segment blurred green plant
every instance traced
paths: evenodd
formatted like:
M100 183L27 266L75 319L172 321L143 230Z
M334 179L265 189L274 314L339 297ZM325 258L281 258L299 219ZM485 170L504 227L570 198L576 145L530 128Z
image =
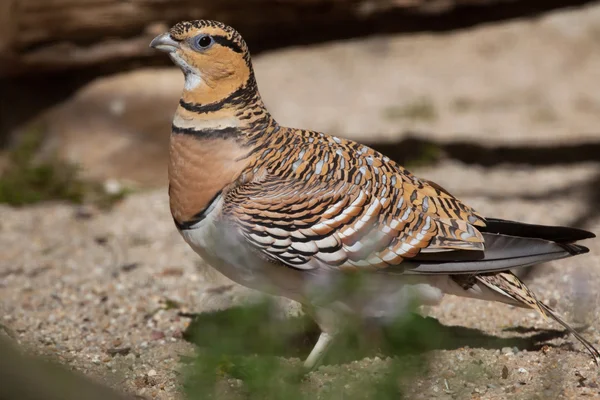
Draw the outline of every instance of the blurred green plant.
M123 198L130 192L127 188L114 193L108 193L100 183L86 181L80 178L80 171L77 166L61 160L55 156L46 157L42 160L38 160L37 156L43 143L43 127L35 126L25 130L14 147L6 153L6 164L0 172L0 203L19 206L54 200L60 200L80 204L84 202L92 203L102 208L108 208Z
M419 121L430 122L435 121L438 117L437 111L432 101L427 98L419 98L401 106L388 107L384 111L384 117L388 119L402 119Z
M319 384L311 381L314 374L306 374L299 359L304 360L317 339L320 330L308 316L282 317L272 301L266 300L256 304L196 315L183 337L198 346L197 355L186 364L184 375L184 388L188 399L228 399L232 398L304 400L315 398L317 392L320 399L360 399L369 398L397 400L403 398L404 386L410 385L414 374L426 373L427 360L423 352L440 340L428 330L429 324L419 324L418 320L406 315L379 329L373 329L378 323L350 319L325 358L324 364L339 364L374 356L403 355L383 362L382 370L374 374L370 370L358 377L352 373L345 373L341 367L331 378L332 382Z
M417 152L412 157L408 158L404 164L405 167L410 168L422 167L434 164L439 161L443 158L444 152L442 148L438 145L434 143L426 143L419 147Z
M18 206L48 200L65 200L81 204L84 198L85 184L77 178L77 169L73 166L54 160L36 163L34 159L41 146L43 136L40 128L33 128L24 132L17 145L7 153L7 164L0 178L0 202Z

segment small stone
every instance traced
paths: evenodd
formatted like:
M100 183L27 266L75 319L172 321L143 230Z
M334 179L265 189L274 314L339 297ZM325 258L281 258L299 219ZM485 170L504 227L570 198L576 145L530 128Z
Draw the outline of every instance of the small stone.
M582 387L586 386L585 380L586 382L587 378L582 375L579 371L575 371L575 376L577 377L578 381L578 387Z
M524 368L521 367L518 369L518 373L523 374L528 374L528 371Z
M515 393L517 391L517 387L514 385L512 385L507 387L503 390L507 393Z
M145 382L144 378L140 377L136 377L134 381L134 385L139 389L141 389L145 387L146 386L146 382Z
M114 347L116 348L111 348L106 350L106 353L111 356L121 355L123 356L127 356L130 352L131 348L129 347Z
M96 236L94 239L97 244L102 245L106 245L108 242L108 237L104 236Z
M180 339L183 338L183 332L180 330L175 330L177 331L173 332L172 337L176 339Z
M154 340L159 340L165 338L165 334L161 331L152 331L151 335L151 339Z
M150 377L156 376L157 374L157 372L153 369L149 371L148 371L147 375Z
M452 378L456 376L456 374L455 372L451 370L446 370L448 371L444 371L442 375L445 378Z
M239 388L243 387L243 381L239 379L232 379L232 381L231 386L234 387Z
M122 186L117 180L113 179L108 179L108 180L104 182L104 192L110 195L116 195L122 192L123 189Z
M139 263L135 263L135 262L133 263L128 263L121 266L120 269L125 272L129 272L134 270L135 269L139 266Z
M513 349L509 347L505 347L501 349L502 354L509 356L514 354Z
M181 276L184 274L184 270L182 268L174 267L167 267L160 272L160 275L166 277L170 276L177 277Z
M74 217L75 219L84 220L90 219L95 215L96 211L94 207L90 206L78 206L74 213Z

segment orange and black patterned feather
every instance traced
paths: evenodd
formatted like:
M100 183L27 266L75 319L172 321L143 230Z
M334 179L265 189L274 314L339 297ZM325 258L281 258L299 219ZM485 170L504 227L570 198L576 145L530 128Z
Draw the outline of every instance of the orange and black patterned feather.
M424 249L428 251L469 250L483 250L483 238L476 227L485 225L483 218L473 210L446 192L416 177L390 159L363 145L315 132L282 128L269 137L269 145L261 146L250 154L251 160L244 174L245 181L232 189L225 198L223 218L236 224L251 244L260 248L265 254L296 268L309 269L324 265L346 268L384 268L397 265L415 256Z

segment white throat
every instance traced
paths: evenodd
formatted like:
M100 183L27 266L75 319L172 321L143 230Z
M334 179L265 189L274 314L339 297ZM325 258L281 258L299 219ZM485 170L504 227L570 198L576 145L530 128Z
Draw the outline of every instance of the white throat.
M185 76L185 80L184 89L190 91L196 89L202 82L202 81L199 75L194 72L195 73L186 73Z
M185 90L192 90L198 87L202 82L199 71L195 68L190 65L182 58L175 52L170 53L171 58L176 65L180 66L184 73L185 79L185 85L184 83Z

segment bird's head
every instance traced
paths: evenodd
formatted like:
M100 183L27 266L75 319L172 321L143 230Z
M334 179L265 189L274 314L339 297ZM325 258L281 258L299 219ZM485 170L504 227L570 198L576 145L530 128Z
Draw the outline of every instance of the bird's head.
M168 53L173 62L181 68L185 76L185 91L194 91L203 98L202 93L206 95L210 92L214 98L223 97L245 84L252 76L252 69L247 45L239 33L231 27L216 21L198 20L178 23L167 32L158 36L151 42L150 47Z

